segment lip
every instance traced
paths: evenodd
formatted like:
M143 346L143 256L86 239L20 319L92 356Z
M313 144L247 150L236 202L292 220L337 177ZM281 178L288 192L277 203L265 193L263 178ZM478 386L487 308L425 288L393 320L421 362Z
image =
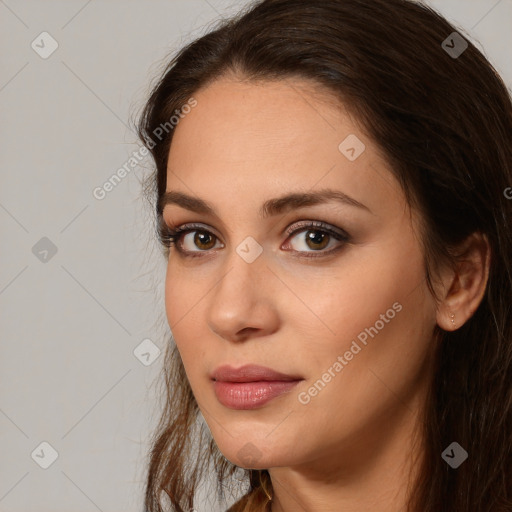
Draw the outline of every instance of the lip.
M231 366L227 365L220 366L213 371L211 375L212 380L224 382L246 382L269 381L289 381L302 380L301 376L285 374L263 366L249 364L236 369Z
M246 365L236 369L227 365L216 368L211 377L215 393L220 403L228 408L242 410L254 409L262 406L277 397L289 391L304 379L299 376L285 374L266 367L255 365Z

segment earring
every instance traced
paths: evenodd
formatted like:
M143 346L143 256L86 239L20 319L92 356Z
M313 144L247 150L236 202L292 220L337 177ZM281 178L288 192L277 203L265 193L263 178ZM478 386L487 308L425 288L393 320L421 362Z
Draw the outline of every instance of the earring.
M262 473L262 471L260 471L259 474L259 476L261 487L263 490L269 502L270 501L272 500L272 496L268 491L266 487L266 483L263 482L261 477ZM267 478L266 477L265 482L267 482Z
M455 324L454 317L455 317L454 313L452 313L450 314L452 325L455 326Z

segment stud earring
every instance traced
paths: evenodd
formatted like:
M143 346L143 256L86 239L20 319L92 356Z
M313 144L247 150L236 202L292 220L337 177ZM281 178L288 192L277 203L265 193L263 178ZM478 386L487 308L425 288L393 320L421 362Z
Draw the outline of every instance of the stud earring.
M454 318L455 317L454 313L452 313L450 315L452 324L454 327L455 323Z

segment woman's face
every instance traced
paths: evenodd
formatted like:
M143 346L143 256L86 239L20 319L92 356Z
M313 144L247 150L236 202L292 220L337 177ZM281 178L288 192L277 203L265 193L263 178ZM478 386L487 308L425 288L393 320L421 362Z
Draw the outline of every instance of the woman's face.
M350 467L380 451L383 445L400 447L424 401L430 374L428 370L436 308L427 290L416 214L408 209L403 193L376 146L341 106L337 107L306 82L292 81L249 83L223 77L194 95L198 105L177 124L168 161L167 190L192 197L191 201L169 200L163 211L164 222L174 229L190 223L198 224L175 241L182 253L172 246L166 276L166 313L192 389L215 440L224 456L239 466L257 468L326 465L327 460L347 461ZM276 376L241 372L239 382L229 373L212 378L217 368L227 365L236 370L247 365L264 366L293 380L281 381ZM199 201L209 204L211 211L197 208Z

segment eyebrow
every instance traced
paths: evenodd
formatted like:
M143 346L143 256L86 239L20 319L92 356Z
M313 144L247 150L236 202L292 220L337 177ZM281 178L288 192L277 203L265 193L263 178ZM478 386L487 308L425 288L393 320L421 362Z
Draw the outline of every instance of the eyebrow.
M365 210L370 213L374 213L365 205L344 193L340 191L332 189L323 189L315 192L293 193L279 197L270 199L264 202L259 211L260 218L266 218L287 212L294 209L301 208L334 201ZM202 199L195 197L176 191L167 191L161 197L158 202L158 210L161 214L165 206L174 204L188 210L201 214L213 216L218 218L213 205Z

